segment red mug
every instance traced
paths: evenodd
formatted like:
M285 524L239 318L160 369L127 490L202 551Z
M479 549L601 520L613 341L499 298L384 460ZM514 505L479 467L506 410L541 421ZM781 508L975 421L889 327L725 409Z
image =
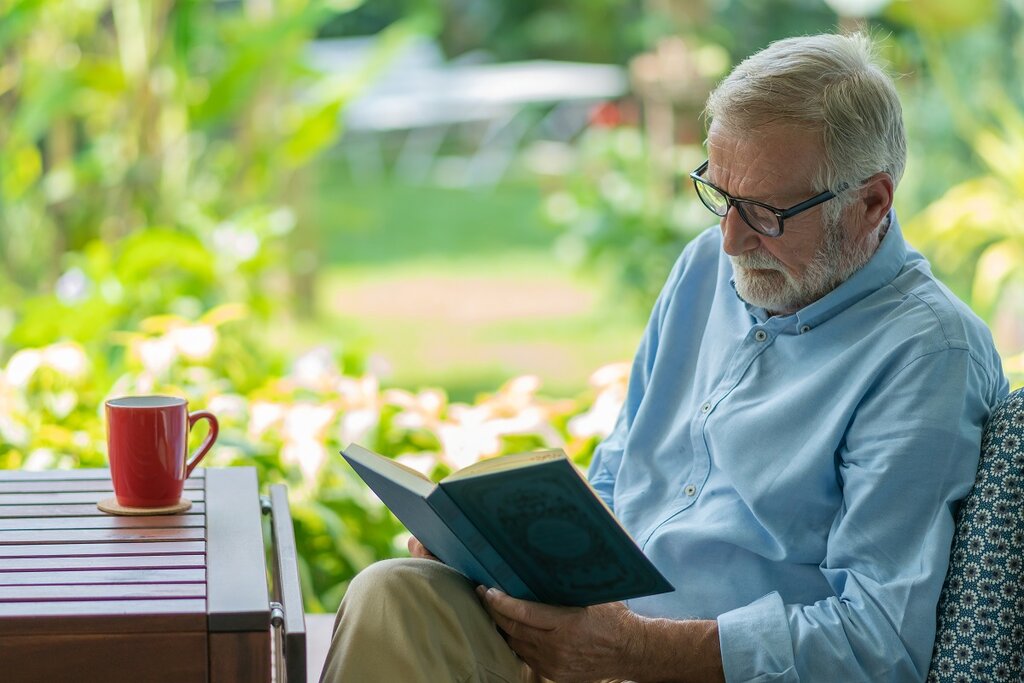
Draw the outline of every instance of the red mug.
M218 436L219 426L216 417L208 411L188 412L187 401L182 398L166 396L131 396L107 400L105 404L108 450L113 487L119 505L130 507L155 508L176 505L181 498L185 480L210 449ZM208 420L209 434L191 459L187 457L189 431L198 420Z

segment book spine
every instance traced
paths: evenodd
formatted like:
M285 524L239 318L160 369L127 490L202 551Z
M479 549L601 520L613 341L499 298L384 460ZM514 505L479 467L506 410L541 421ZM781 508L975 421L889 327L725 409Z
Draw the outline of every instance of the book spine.
M507 594L520 599L539 601L538 597L511 568L487 539L444 490L442 486L437 486L433 492L427 497L427 501L449 528L462 542L467 549L495 580L497 586Z

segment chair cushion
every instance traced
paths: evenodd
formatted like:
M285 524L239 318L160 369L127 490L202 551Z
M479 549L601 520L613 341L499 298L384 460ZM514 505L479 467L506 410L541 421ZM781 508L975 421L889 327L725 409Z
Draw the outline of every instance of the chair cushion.
M1024 593L1022 589L1024 552L1024 388L1011 394L995 408L985 429L978 472L974 486L960 507L949 569L939 603L937 636L928 681L936 683L1018 682L1022 680L1022 653L1024 649Z

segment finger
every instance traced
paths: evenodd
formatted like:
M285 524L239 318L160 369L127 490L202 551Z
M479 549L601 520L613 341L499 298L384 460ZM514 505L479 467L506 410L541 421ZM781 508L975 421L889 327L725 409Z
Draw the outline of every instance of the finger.
M486 611L507 640L510 636L522 639L535 640L543 638L545 632L515 620L493 609L486 600L486 588L479 585L476 589L477 595Z
M514 598L495 588L490 588L482 596L486 603L492 610L514 621L542 630L552 630L558 626L568 617L574 614L580 608L572 608L558 607Z
M434 555L415 537L410 537L407 543L407 545L410 555L417 558L429 559L439 561L439 559Z

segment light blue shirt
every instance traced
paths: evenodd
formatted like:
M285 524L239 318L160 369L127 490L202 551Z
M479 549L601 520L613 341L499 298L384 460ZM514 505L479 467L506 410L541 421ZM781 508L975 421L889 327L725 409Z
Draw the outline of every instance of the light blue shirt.
M732 285L733 271L716 227L705 232L685 248L659 298L634 361L627 398L613 433L598 447L589 474L591 482L650 559L674 585L676 592L629 601L631 609L646 616L717 619L727 681L882 682L924 681L935 638L937 602L948 564L956 505L971 489L978 462L982 427L993 406L1009 389L986 325L932 276L927 261L906 244L893 214L889 230L869 263L828 295L792 315L772 317L740 300Z

